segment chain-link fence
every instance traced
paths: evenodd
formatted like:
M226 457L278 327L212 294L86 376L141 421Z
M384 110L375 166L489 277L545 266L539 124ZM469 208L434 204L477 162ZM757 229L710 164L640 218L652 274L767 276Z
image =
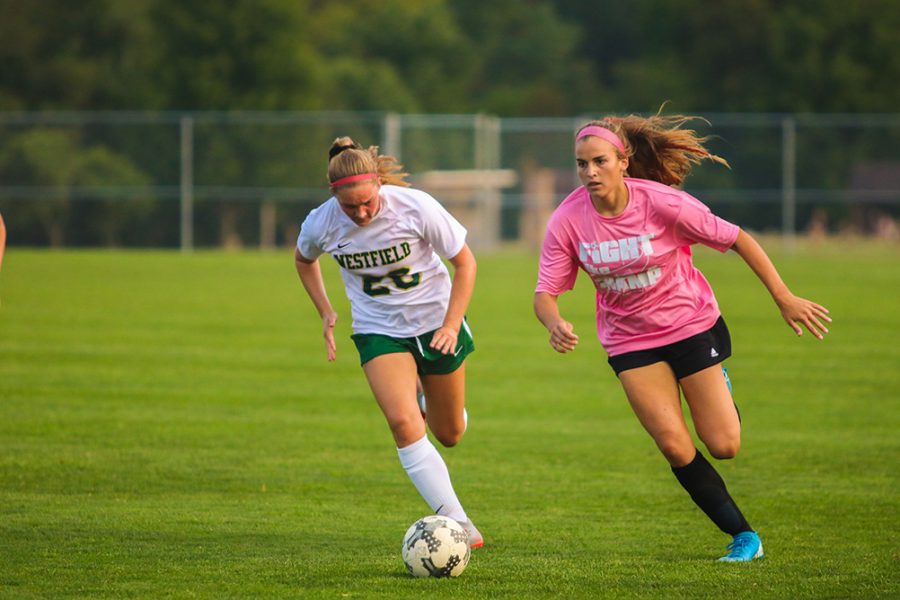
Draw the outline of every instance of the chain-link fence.
M548 213L577 185L573 164L573 132L589 118L500 118L484 115L403 115L387 113L337 113L193 112L189 113L75 112L67 113L0 113L0 209L6 221L11 245L180 247L241 246L273 247L292 244L304 216L329 196L325 178L327 150L333 138L344 135L398 157L412 175L413 184L435 195L469 228L472 245L484 248L506 241L539 242ZM720 215L749 229L781 231L787 238L806 231L818 234L845 230L896 238L900 203L900 115L824 115L712 114L694 124L701 134L711 135L710 149L730 161L731 169L714 164L699 165L684 186Z

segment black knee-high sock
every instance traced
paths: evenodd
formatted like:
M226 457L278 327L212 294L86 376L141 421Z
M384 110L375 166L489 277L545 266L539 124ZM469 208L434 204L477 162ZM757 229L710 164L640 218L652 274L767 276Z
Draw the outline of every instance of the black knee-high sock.
M724 532L733 536L744 531L752 531L752 529L727 491L725 483L713 467L698 450L692 462L682 467L672 467L673 473L694 501L713 522Z

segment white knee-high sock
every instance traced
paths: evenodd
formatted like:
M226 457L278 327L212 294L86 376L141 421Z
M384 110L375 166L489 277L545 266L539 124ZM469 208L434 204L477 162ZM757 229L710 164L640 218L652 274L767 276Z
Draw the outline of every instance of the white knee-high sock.
M446 516L461 522L466 522L468 518L452 487L449 472L443 459L426 435L419 440L403 448L398 448L398 453L401 464L409 476L418 491L435 513Z

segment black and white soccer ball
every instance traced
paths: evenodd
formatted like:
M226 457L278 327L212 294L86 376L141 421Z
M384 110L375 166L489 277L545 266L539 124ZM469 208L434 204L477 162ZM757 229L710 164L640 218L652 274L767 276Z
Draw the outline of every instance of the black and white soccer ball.
M468 534L458 522L448 517L436 515L431 515L422 518L411 525L404 536L401 553L404 562L410 574L417 577L455 577L460 575L467 566L470 556Z

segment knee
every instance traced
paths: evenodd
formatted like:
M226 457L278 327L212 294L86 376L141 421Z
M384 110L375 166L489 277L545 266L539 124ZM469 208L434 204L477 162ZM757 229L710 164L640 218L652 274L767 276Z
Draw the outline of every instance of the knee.
M656 439L657 446L671 465L676 466L682 466L690 463L693 459L696 453L696 449L689 437L686 439L681 435L673 434L660 434Z
M443 446L448 448L457 445L463 436L464 432L464 428L454 426L445 428L432 429L435 439Z
M462 438L466 430L466 420L464 416L459 419L453 418L436 420L440 422L429 422L428 424L436 440L445 447L452 447L458 444Z
M706 442L706 447L712 457L721 460L734 458L738 454L740 447L740 437L733 436L712 441L713 442Z
M404 447L421 439L425 434L425 428L424 423L421 418L413 418L405 416L389 420L389 425L391 432L398 447Z

